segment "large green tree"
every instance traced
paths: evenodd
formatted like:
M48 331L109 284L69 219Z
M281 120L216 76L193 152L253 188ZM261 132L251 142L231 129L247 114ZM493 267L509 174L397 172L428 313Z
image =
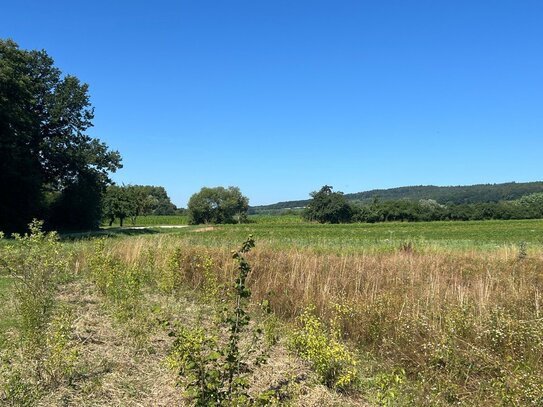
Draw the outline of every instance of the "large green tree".
M242 195L239 188L230 186L229 188L219 187L212 188L204 187L197 193L191 196L188 205L189 223L194 224L211 223L215 224L228 223L240 223L246 220L248 207L248 198Z
M120 186L114 185L108 187L103 200L103 212L104 216L109 222L109 226L112 225L116 218L119 218L121 228L122 227L125 219L131 217L136 216L138 204L132 190L125 186Z
M132 185L120 186L114 185L108 187L104 196L103 205L103 217L112 225L116 218L119 218L121 227L126 218L131 218L132 224L136 224L137 216L156 215L173 215L177 212L177 208L171 201L164 188L155 186L145 185Z
M91 181L92 187L86 191L96 191L96 198L79 202L84 205L95 205L94 209L84 211L73 205L61 205L67 218L74 228L96 226L99 219L95 217L100 203L99 196L109 181L108 174L121 167L119 153L108 149L105 144L85 133L92 125L94 110L90 103L87 84L82 83L75 76L65 75L55 66L52 58L44 51L29 51L20 49L16 43L10 40L0 40L0 189L2 196L0 203L0 230L9 231L23 230L32 217L46 217L48 213L47 203L58 206L55 201L75 200L67 196L87 188ZM63 226L62 217L57 214L53 217ZM75 216L70 211L78 212L80 216ZM83 215L93 217L83 219Z
M345 197L342 192L334 192L331 186L325 185L317 192L313 192L310 194L313 198L305 209L303 214L308 220L315 221L322 223L341 223L350 222L352 219L354 210Z
M151 215L175 215L177 212L177 208L171 201L164 187L147 185L136 185L127 187L133 190L137 204L137 216L144 215L142 216Z

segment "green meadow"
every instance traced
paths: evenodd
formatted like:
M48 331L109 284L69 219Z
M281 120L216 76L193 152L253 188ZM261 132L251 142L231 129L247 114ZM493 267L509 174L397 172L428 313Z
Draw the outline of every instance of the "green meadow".
M369 224L344 224L338 225L309 223L296 216L253 216L252 223L237 225L195 226L179 229L165 229L161 231L180 235L196 244L216 246L229 245L242 239L251 233L263 244L281 248L285 247L311 249L329 252L340 252L359 251L369 248L395 249L400 244L410 243L421 248L437 247L455 249L490 249L524 244L532 248L543 245L543 220L478 221L422 222L393 222ZM172 225L175 220L170 217L164 217L162 225ZM152 229L161 223L146 224ZM193 233L197 230L204 230L200 233Z

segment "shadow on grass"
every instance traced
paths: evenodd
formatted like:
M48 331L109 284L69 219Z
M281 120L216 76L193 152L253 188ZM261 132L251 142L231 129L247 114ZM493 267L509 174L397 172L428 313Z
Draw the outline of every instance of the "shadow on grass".
M156 229L148 228L136 228L126 227L124 228L116 227L114 228L100 229L98 230L82 232L63 232L59 233L60 237L62 241L72 241L96 238L97 237L109 237L132 236L140 235L157 234L162 232Z

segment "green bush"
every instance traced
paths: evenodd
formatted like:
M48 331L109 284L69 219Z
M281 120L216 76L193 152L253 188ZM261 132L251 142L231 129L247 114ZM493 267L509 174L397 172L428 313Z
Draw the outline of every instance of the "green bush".
M225 305L220 323L209 329L211 334L202 328L187 328L181 325L169 333L176 338L167 361L170 367L179 372L179 383L184 389L189 402L194 406L235 406L264 405L272 402L274 395L267 392L254 397L248 393L249 377L253 368L265 362L267 353L258 350L262 332L259 328L248 329L250 317L247 311L248 301L251 294L246 285L246 279L251 269L243 255L254 247L254 240L250 236L239 251L233 252L233 257L238 263L238 275L232 288L230 297L223 298ZM215 289L210 290L209 286L214 280L209 277L213 262L208 258L204 258L205 281L204 286L204 295L217 295ZM242 341L243 333L253 337L248 343Z
M31 233L23 235L15 235L16 243L5 247L1 254L0 265L3 272L14 278L16 307L19 317L23 340L40 347L45 339L42 334L50 318L53 309L56 286L60 275L67 269L67 262L61 251L58 235L54 232L46 233L42 231L43 222L35 220L29 225Z
M357 361L355 357L340 340L340 333L338 327L327 328L319 318L313 314L312 309L306 309L298 319L299 328L295 330L291 339L291 346L302 358L310 362L317 373L320 377L322 382L329 387L337 389L345 389L353 385L356 381L358 376Z

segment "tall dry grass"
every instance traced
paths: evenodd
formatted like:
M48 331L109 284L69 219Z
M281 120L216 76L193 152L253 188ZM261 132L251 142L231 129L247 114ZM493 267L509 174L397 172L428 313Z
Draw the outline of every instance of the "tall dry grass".
M366 253L343 255L313 253L309 251L257 249L248 257L253 269L249 284L256 302L268 299L274 312L286 320L293 320L306 306L313 305L320 317L339 324L346 339L363 352L379 360L383 369L405 369L410 388L406 393L410 403L427 404L461 403L484 405L543 405L543 320L541 312L543 285L543 253L534 251L522 260L511 247L489 253L474 251L407 250L404 246L393 253ZM218 282L229 282L235 272L227 248L209 248L194 246L163 236L151 238L130 239L111 243L109 250L130 265L146 268L149 281L173 289L182 286L201 287L205 284L201 256L212 259ZM174 279L169 285L160 284L161 279Z

